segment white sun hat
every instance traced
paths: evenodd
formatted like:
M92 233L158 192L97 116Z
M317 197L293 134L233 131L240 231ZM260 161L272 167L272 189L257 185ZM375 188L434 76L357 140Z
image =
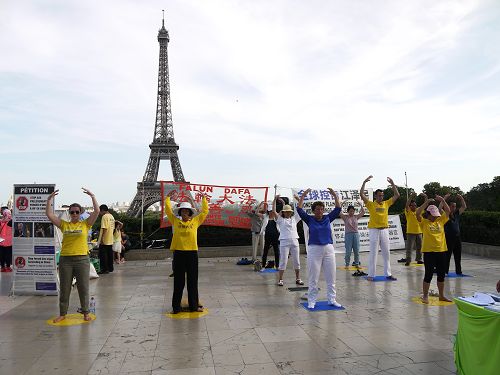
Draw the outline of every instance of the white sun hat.
M173 212L175 216L180 216L179 211L182 209L187 209L191 210L192 216L196 214L197 212L198 211L194 208L192 206L189 202L181 202L177 207L173 209Z

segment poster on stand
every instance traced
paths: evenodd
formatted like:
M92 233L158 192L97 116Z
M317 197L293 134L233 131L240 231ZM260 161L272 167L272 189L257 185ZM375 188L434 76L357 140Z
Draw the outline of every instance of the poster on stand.
M48 219L45 213L46 202L48 197L55 189L55 184L26 184L15 184L14 189L13 220L13 254L14 276L12 288L13 294L52 295L58 295L58 286L56 270L55 249L55 230L53 225Z

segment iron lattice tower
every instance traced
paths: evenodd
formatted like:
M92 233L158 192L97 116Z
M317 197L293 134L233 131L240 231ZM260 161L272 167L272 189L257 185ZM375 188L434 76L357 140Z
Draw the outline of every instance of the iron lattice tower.
M158 40L160 47L157 101L155 127L153 141L149 146L151 151L145 173L141 182L137 183L137 192L128 210L128 214L136 217L140 215L141 209L145 210L154 203L161 201L160 183L158 179L159 166L161 160L170 160L171 168L174 181L185 181L177 152L179 148L174 139L171 105L168 60L168 52L169 34L164 25L164 17L162 20L162 27L158 33Z

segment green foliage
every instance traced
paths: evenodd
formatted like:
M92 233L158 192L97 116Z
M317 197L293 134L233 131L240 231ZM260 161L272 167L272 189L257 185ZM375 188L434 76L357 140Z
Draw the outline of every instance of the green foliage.
M500 212L474 211L470 211L466 210L461 216L460 226L462 241L482 244L495 245L500 245Z
M423 191L429 198L433 198L436 194L437 195L443 196L449 193L453 195L458 195L456 194L464 195L464 191L461 191L460 187L445 186L441 186L439 182L431 182L426 184L425 183Z
M249 229L229 228L224 227L202 226L198 230L198 245L202 247L225 246L230 246L251 245L251 233ZM160 228L160 213L154 212L153 213L147 212L144 218L143 226L144 226L144 240L171 239L172 235L172 231L171 227L164 228ZM124 213L111 212L116 220L123 222L125 231L129 236L134 247L138 247L140 242L141 222L141 217L137 218L129 216ZM100 227L100 218L94 226L94 230Z
M424 198L416 193L413 188L408 188L397 186L400 196L398 200L389 208L389 214L398 214L404 212L407 200L407 192L408 194L408 200L416 199L417 205L423 204ZM384 190L384 199L388 199L388 198L393 196L393 191L390 185Z
M474 187L466 195L468 207L473 210L494 211L500 211L500 176L496 176L491 183L482 183Z

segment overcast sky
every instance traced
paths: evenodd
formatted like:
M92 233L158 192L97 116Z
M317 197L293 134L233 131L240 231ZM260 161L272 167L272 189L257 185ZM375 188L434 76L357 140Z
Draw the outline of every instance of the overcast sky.
M88 0L30 1L0 0L0 150L1 166L0 203L7 201L15 183L55 183L61 192L57 205L73 201L88 203L78 187L84 186L94 191L100 203L131 200L144 173L154 130L159 50L156 33L161 26L161 9L166 9L166 26L170 33L169 62L174 133L184 174L191 182L223 185L358 188L367 174L375 175L370 187L386 187L386 176L392 176L397 184L403 185L406 170L409 185L419 191L429 181L461 187L465 191L500 174L500 3L494 0L410 1L333 0L173 1ZM159 179L172 180L169 161L162 162Z

